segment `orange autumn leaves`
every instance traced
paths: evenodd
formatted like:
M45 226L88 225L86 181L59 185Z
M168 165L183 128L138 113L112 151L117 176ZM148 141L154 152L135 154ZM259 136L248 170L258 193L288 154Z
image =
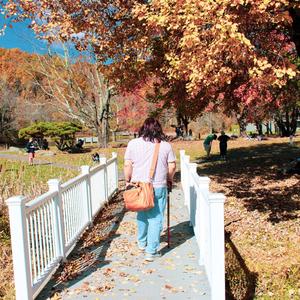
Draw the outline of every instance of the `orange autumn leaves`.
M230 87L237 88L232 82L250 82L256 85L262 81L264 86L280 88L297 75L296 68L289 59L297 54L288 32L293 22L287 10L298 5L297 1L277 0L156 0L145 2L132 0L128 1L75 1L71 0L61 1L43 0L35 2L28 0L7 0L6 6L8 15L16 19L20 17L31 18L33 29L44 38L52 40L58 37L63 40L72 40L80 50L92 47L98 60L104 62L111 58L112 63L103 65L103 72L109 71L109 75L115 79L119 78L118 83L124 85L153 76L161 78L171 86L181 83L186 91L185 100L207 103L207 99L217 99L219 94Z
M191 1L157 0L151 2L151 5L138 4L135 9L135 13L140 20L146 23L148 28L160 32L164 44L165 56L165 62L162 69L169 79L186 81L186 89L192 97L196 97L199 93L206 92L213 96L233 81L237 76L249 80L259 80L263 78L273 85L283 86L289 78L293 78L296 74L294 67L285 56L292 53L294 49L286 35L280 43L276 36L282 35L285 28L289 27L292 21L288 14L283 14L281 10L286 10L290 3L286 1L225 1ZM281 50L290 43L289 52ZM268 35L274 36L272 40L265 40ZM168 38L163 37L167 34Z

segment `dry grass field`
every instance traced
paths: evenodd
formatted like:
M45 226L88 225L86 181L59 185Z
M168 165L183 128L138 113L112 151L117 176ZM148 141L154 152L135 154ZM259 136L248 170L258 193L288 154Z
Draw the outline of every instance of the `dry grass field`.
M40 194L48 190L47 181L51 178L60 178L63 182L77 175L77 171L59 168L48 165L38 165L30 166L26 163L0 159L0 241L0 272L2 279L0 282L0 299L14 299L14 293L12 267L12 263L10 243L9 223L6 206L4 202L5 200L14 195L24 195L31 199Z

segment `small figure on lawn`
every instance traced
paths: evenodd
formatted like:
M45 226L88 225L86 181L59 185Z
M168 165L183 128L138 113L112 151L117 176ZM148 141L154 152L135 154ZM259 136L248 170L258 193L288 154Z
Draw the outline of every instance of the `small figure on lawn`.
M183 131L181 126L176 126L175 128L176 138L183 137Z
M76 148L81 149L83 148L84 140L83 139L79 139L75 146Z
M218 138L219 142L220 142L219 146L220 150L220 156L221 160L226 160L227 152L227 142L230 138L230 137L226 135L224 131L221 131L221 135Z
M217 135L215 134L211 134L209 135L208 135L204 141L203 145L205 150L207 154L207 158L211 157L210 156L211 148L213 140L216 140L217 139Z
M33 165L33 161L35 156L35 151L38 149L37 144L34 139L31 138L27 144L26 145L26 151L28 154L28 161L29 165Z
M48 139L43 139L42 142L42 149L45 150L49 150L49 144L47 140Z
M100 157L98 153L97 152L93 154L92 157L93 162L99 163L100 161Z

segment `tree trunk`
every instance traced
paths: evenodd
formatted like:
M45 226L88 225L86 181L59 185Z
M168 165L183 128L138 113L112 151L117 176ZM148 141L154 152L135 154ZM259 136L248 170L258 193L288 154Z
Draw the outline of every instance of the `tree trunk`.
M98 147L101 148L103 147L102 140L102 130L101 125L95 125L96 134L98 139Z
M268 122L264 124L266 128L266 134L268 135L272 135L273 134L272 131L272 126L271 122L268 121Z
M258 122L255 122L258 134L261 135L263 134L262 129L262 124Z
M240 133L241 135L246 133L246 122L244 118L242 117L237 119L239 127L240 127Z
M108 144L108 122L107 118L103 118L102 125L102 146L105 148L107 148Z
M112 141L115 142L116 142L116 131L113 131L112 134Z
M297 122L299 114L299 110L298 108L294 108L292 112L291 121L291 134L294 135L295 135L297 128Z
M188 135L188 128L189 122L186 117L186 120L184 117L182 120L184 126L185 134L187 137Z
M280 132L280 135L283 137L290 137L288 136L293 135L296 133L297 125L297 120L299 113L299 109L297 108L293 108L290 114L288 110L288 108L285 112L285 120L283 120L281 113L275 120Z

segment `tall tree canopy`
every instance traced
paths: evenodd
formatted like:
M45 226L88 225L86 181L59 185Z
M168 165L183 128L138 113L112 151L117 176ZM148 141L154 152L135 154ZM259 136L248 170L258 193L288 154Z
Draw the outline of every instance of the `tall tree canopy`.
M42 0L38 1L24 0L1 0L11 21L17 21L23 18L30 18L32 22L31 26L41 37L52 41L58 38L65 41L72 40L80 50L93 49L97 60L103 63L102 68L109 71L111 76L120 84L129 88L138 81L152 76L162 79L156 82L157 92L168 101L181 106L184 111L199 112L210 102L224 105L231 109L242 103L254 103L257 98L264 98L264 101L273 101L274 97L268 97L268 90L281 89L292 78L297 75L297 69L290 59L296 56L296 48L291 38L293 21L289 11L299 8L299 1L295 0L157 0L150 1L136 0L123 1L119 0L88 1L80 0Z

